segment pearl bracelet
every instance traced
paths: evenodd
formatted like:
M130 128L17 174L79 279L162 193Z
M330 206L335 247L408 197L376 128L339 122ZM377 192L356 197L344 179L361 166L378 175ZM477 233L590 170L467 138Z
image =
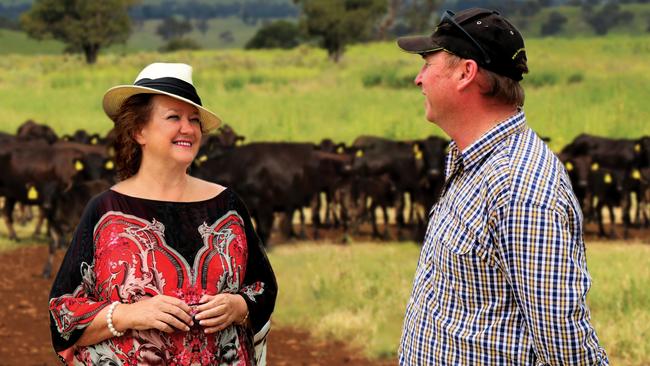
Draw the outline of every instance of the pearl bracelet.
M115 337L120 337L124 335L126 333L122 332L118 332L115 328L113 324L112 318L113 312L116 307L116 306L121 303L116 301L109 306L106 316L107 325L110 331L113 335Z

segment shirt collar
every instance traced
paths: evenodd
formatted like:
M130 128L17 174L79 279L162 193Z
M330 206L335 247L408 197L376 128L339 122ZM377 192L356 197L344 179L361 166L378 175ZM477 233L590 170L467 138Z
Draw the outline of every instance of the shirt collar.
M476 141L461 152L456 145L455 141L451 141L449 147L449 153L447 157L447 168L446 173L448 174L456 170L460 164L467 169L479 162L496 146L509 135L519 130L525 126L525 113L520 109L516 114L501 122L484 134Z

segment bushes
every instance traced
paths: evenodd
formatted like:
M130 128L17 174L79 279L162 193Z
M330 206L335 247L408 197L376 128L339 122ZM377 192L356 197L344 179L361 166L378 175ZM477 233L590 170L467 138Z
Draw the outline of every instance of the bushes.
M382 68L370 71L362 75L361 81L365 87L375 87L380 86L395 89L410 88L414 86L415 71L411 71L404 73L400 72L394 67L390 68Z
M174 38L158 49L161 52L172 52L180 50L197 50L202 48L200 44L198 44L195 40L187 38Z

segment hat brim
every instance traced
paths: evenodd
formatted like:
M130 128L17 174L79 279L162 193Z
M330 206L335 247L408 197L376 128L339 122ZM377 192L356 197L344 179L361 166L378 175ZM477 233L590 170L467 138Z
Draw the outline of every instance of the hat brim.
M430 36L408 36L398 38L397 43L400 48L405 51L410 53L419 54L423 54L442 50L444 48L442 46L435 42L433 40Z
M208 131L218 127L222 123L221 119L212 112L190 100L177 95L151 88L131 85L121 85L110 88L105 94L103 98L103 108L108 117L115 122L117 114L123 102L130 97L137 94L152 94L165 95L187 103L194 106L198 109L203 130Z

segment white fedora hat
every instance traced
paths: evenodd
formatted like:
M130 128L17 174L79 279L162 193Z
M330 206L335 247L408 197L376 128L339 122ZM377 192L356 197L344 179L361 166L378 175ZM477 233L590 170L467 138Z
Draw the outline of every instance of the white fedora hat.
M139 74L135 80L133 85L121 85L110 88L105 94L103 98L103 108L105 112L111 120L115 121L115 118L123 102L128 98L137 94L157 94L166 95L190 104L198 108L203 129L206 131L216 128L221 124L221 120L212 112L203 107L201 100L197 93L192 81L192 66L181 63L152 63L144 68Z

